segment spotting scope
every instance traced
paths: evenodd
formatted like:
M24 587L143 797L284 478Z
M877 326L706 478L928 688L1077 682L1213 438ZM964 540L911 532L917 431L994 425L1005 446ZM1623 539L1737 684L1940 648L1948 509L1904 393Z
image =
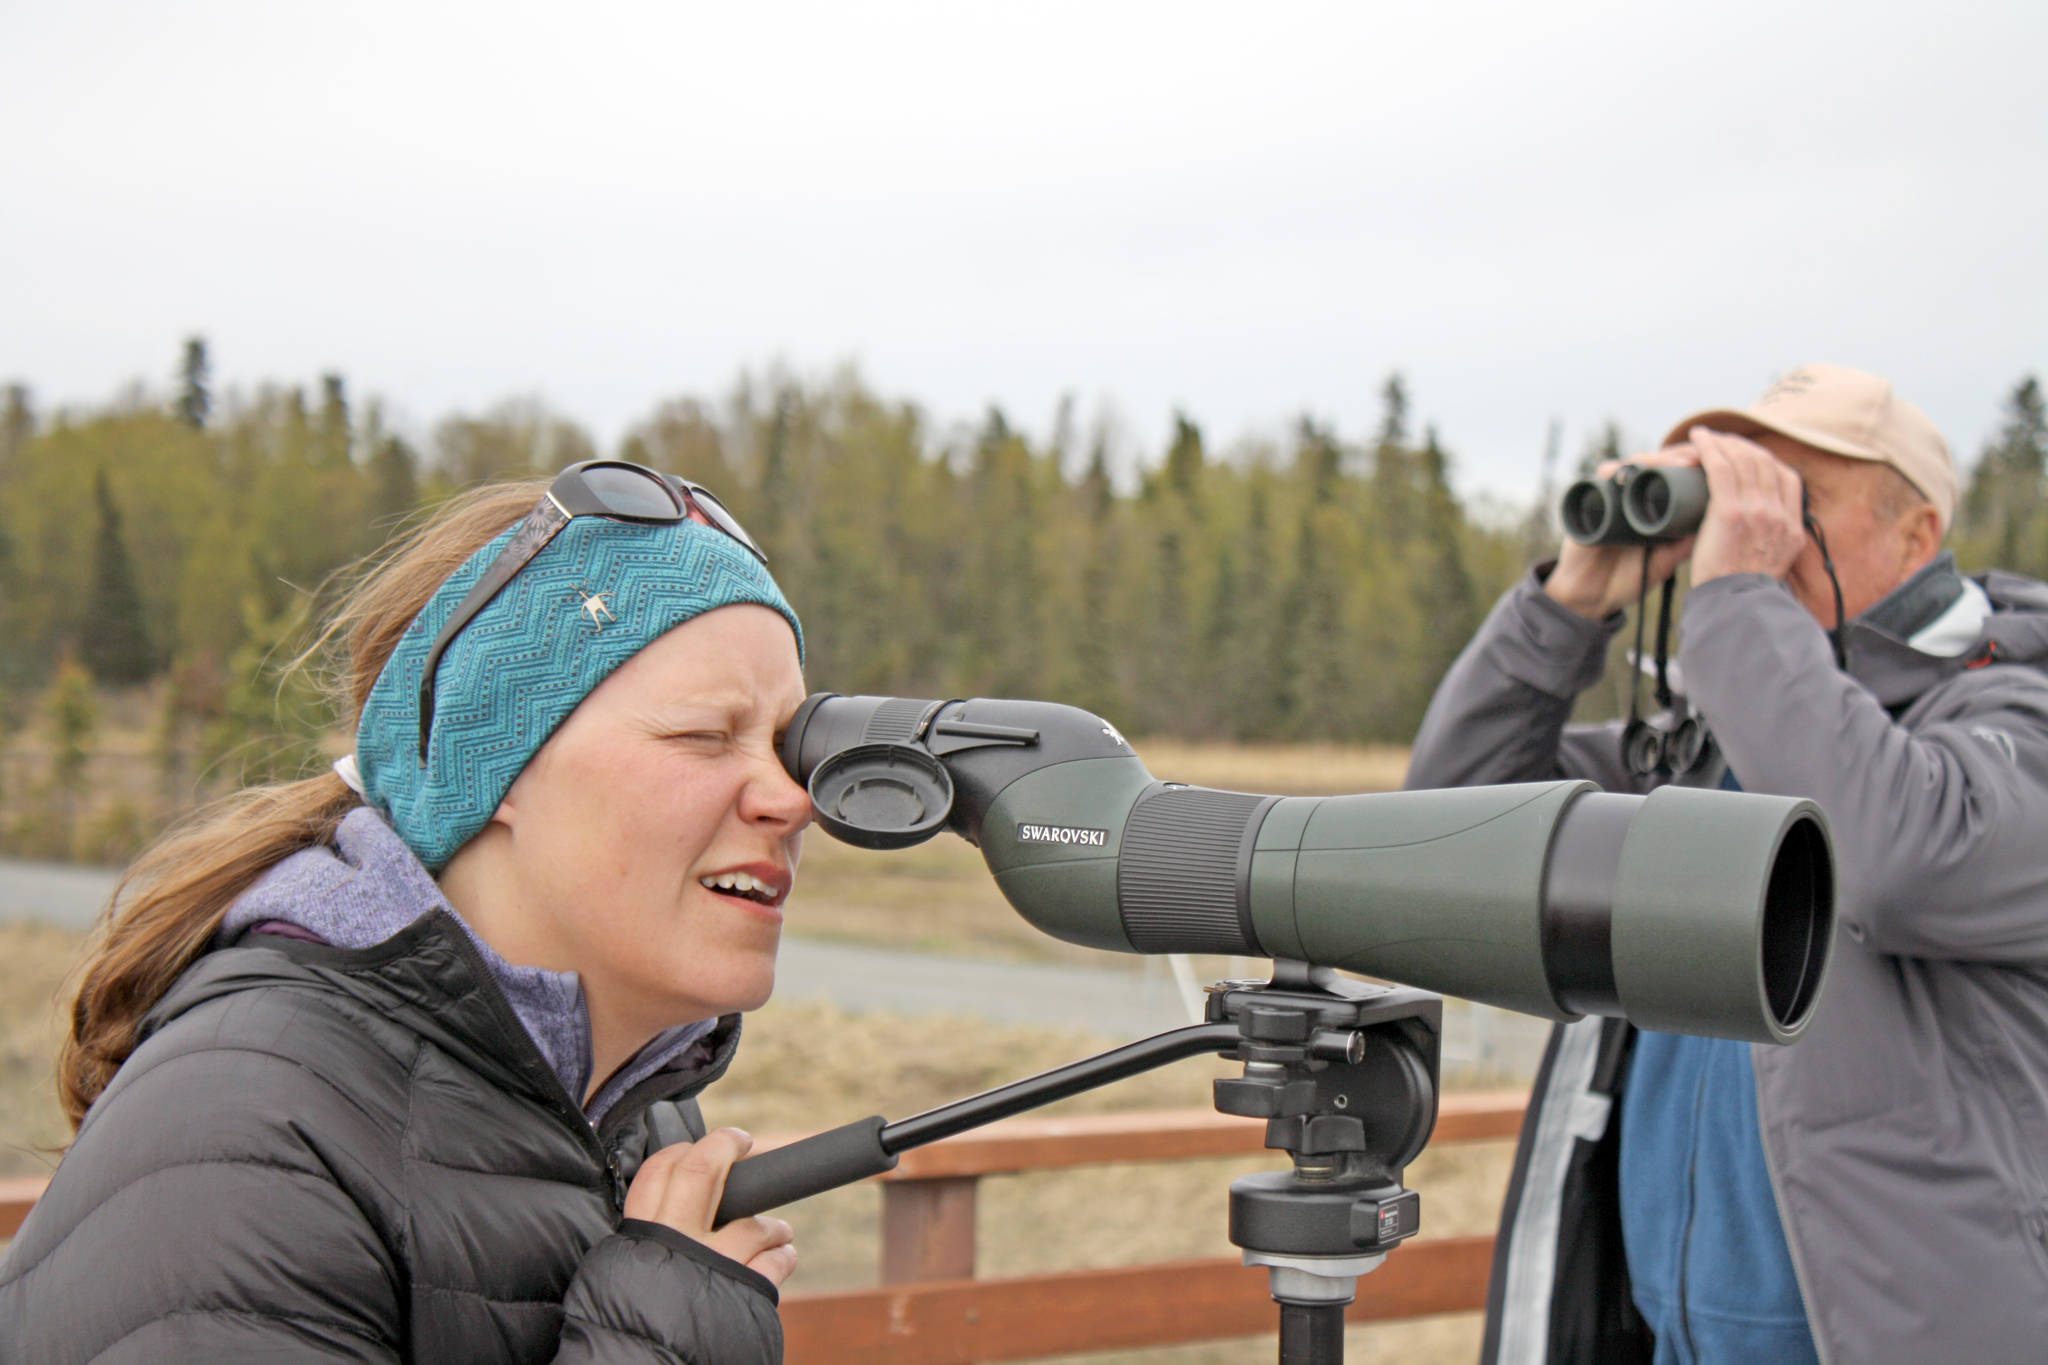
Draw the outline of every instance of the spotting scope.
M1705 475L1698 467L1656 467L1624 464L1607 478L1578 480L1565 491L1559 512L1566 535L1584 545L1638 545L1681 539L1698 531L1709 499Z
M1079 708L1029 700L935 700L815 693L795 713L780 749L784 767L810 791L820 827L862 848L907 848L948 828L978 847L1004 896L1036 928L1066 941L1123 952L1258 955L1348 970L1552 1019L1618 1015L1648 1029L1784 1044L1800 1035L1819 995L1832 943L1834 867L1825 817L1810 800L1667 787L1644 797L1606 793L1584 781L1318 797L1288 797L1216 790L1155 779L1114 726Z

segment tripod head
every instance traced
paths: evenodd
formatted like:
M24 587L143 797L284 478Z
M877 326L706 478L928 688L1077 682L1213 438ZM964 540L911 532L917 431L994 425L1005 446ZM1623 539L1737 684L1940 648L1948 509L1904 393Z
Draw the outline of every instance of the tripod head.
M1419 1198L1400 1184L1405 1167L1420 1153L1436 1122L1442 1000L1427 991L1349 981L1328 968L1282 959L1270 981L1225 980L1209 988L1206 1020L894 1122L873 1116L739 1162L729 1173L714 1226L893 1169L899 1153L1189 1056L1220 1053L1242 1061L1243 1073L1213 1083L1218 1111L1266 1119L1266 1146L1288 1153L1292 1169L1242 1177L1230 1186L1229 1234L1249 1265L1264 1266L1281 1313L1281 1362L1330 1365L1342 1360L1343 1309L1355 1296L1356 1280L1419 1227Z
M1218 1111L1267 1119L1266 1146L1288 1153L1293 1169L1242 1176L1230 1188L1229 1239L1244 1250L1245 1264L1267 1267L1271 1294L1281 1309L1281 1361L1341 1360L1344 1307L1355 1297L1356 1280L1419 1228L1419 1196L1402 1185L1403 1172L1428 1142L1437 1114L1442 1004L1440 997L1411 988L1370 986L1340 977L1328 968L1281 960L1270 982L1224 981L1211 988L1207 1017L1236 1025L1244 1074L1213 1083Z

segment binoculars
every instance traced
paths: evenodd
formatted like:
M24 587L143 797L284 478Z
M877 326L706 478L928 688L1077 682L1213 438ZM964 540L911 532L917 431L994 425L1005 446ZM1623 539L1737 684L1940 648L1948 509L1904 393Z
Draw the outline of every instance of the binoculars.
M1582 545L1641 545L1681 539L1696 532L1707 508L1708 490L1704 472L1696 467L1654 467L1630 464L1622 466L1607 478L1578 480L1565 491L1559 512L1566 535Z

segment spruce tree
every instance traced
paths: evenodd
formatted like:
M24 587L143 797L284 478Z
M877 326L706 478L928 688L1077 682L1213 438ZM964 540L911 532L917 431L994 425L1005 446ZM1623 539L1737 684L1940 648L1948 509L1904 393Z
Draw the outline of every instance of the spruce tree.
M1254 470L1245 500L1244 567L1227 620L1230 637L1222 687L1227 706L1225 729L1231 737L1243 740L1275 737L1285 706L1275 661L1280 658L1287 629L1278 601L1278 574L1274 539L1276 532L1271 511L1273 475L1267 470Z
M1108 470L1108 450L1106 436L1099 432L1092 444L1089 463L1081 481L1082 501L1086 515L1091 522L1099 524L1108 517L1115 501L1113 481Z
M186 340L179 371L180 390L175 405L175 415L188 426L196 430L205 428L210 412L210 365L206 340L196 334Z
M1205 458L1203 439L1199 427L1178 410L1174 415L1175 434L1167 454L1164 471L1165 480L1169 488L1182 499L1191 500L1198 494Z
M394 434L384 436L376 443L369 461L370 489L368 510L371 524L382 532L387 532L414 509L418 502L417 457L402 438Z
M99 715L88 674L68 655L61 660L45 696L44 707L51 743L50 793L57 826L39 852L65 858L72 856L77 821L87 793L86 772L95 744Z
M19 642L20 623L15 604L19 601L21 576L14 539L4 516L0 516L0 709L4 709L5 696L11 685L25 679L33 666L33 653ZM0 718L0 734L4 734L5 720Z
M98 515L92 585L80 631L80 652L85 665L99 682L115 685L133 685L146 680L156 671L133 565L121 533L120 519L103 467L95 476L95 498Z
M1463 542L1464 518L1448 482L1449 459L1433 426L1427 428L1419 460L1423 483L1417 573L1411 581L1422 628L1422 637L1411 642L1410 685L1402 714L1396 718L1394 737L1406 741L1419 726L1428 704L1442 678L1480 624L1479 601L1467 563Z
M1374 446L1370 489L1372 530L1374 549L1392 561L1402 559L1418 526L1416 455L1408 447L1409 398L1399 372L1390 374L1381 389L1382 415Z
M763 450L759 465L760 478L749 530L768 553L772 563L779 558L795 498L792 485L791 446L798 400L792 386L779 386L772 397L773 407L764 436Z
M1075 417L1076 401L1073 393L1063 393L1056 407L1048 451L1063 479L1068 473L1068 462L1075 443Z
M1085 709L1127 723L1130 713L1117 687L1118 665L1123 646L1117 638L1111 607L1117 580L1118 537L1115 521L1116 501L1109 471L1106 439L1099 431L1093 443L1088 467L1077 489L1086 548L1079 580L1080 607L1074 618L1072 650L1080 692L1074 703Z
M1298 426L1295 472L1307 495L1301 506L1291 572L1279 594L1279 621L1273 654L1276 729L1287 737L1317 740L1349 738L1330 718L1349 698L1332 686L1337 656L1353 653L1342 633L1344 585L1334 543L1343 453L1334 433L1304 415Z
M2028 375L2017 384L2006 402L2004 423L1981 457L1966 501L1965 516L1987 546L1992 562L1999 567L2039 576L2048 570L2048 553L2044 553L2042 520L2048 512L2048 418L2039 381Z
M1152 590L1135 641L1139 654L1137 674L1142 690L1139 707L1131 712L1134 722L1146 730L1192 735L1209 729L1206 715L1196 714L1199 697L1194 678L1203 661L1196 656L1193 630L1195 593L1191 586L1202 537L1200 495L1205 459L1201 430L1181 412L1174 413L1174 436L1159 476L1147 484L1140 509L1151 538L1152 553L1147 568Z
M4 394L0 394L0 483L4 483L17 466L21 455L34 433L35 424L30 390L25 384L13 383L5 387Z
M1389 374L1381 387L1382 413L1381 423L1376 439L1376 445L1383 447L1398 447L1406 445L1408 438L1408 423L1409 401L1404 381L1398 371Z
M337 373L329 373L322 376L322 399L317 436L319 463L328 468L346 468L351 462L352 425L344 377Z
M1035 551L1039 513L1033 456L1023 435L1011 429L1001 409L992 405L978 434L968 484L973 519L964 582L971 614L965 639L972 642L978 675L989 696L1031 696L1042 654L1044 616L1043 583Z

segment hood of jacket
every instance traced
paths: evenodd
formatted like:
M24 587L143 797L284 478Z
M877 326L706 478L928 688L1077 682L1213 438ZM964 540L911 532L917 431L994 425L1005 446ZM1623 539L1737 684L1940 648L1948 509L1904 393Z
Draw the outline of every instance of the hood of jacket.
M577 973L508 963L462 919L427 872L376 810L361 806L344 817L331 844L302 849L273 866L231 906L215 939L216 947L293 947L286 955L296 966L315 970L345 968L327 981L360 997L398 993L390 1006L408 1009L419 1032L462 1054L493 1050L512 1054L512 1071L553 1090L531 1072L536 1058L567 1095L580 1099L589 1089L592 1065L589 1014ZM698 1076L720 1053L728 1058L738 1032L738 1016L683 1024L659 1034L602 1084L582 1111L595 1124L630 1091L667 1072ZM246 989L282 969L271 954L247 964L214 963L215 953L201 964L209 969L193 991L174 990L160 1006L189 1007L224 990ZM518 1027L506 1030L499 1000ZM299 932L287 936L276 932L282 925Z
M1850 672L1889 709L1905 705L1963 670L1992 663L2048 664L2048 585L2021 575L1997 570L1967 580L1957 569L1952 553L1945 552L1844 628L1844 643ZM1973 588L1981 592L1989 606L1974 634L1956 653L1929 652L1923 634Z

